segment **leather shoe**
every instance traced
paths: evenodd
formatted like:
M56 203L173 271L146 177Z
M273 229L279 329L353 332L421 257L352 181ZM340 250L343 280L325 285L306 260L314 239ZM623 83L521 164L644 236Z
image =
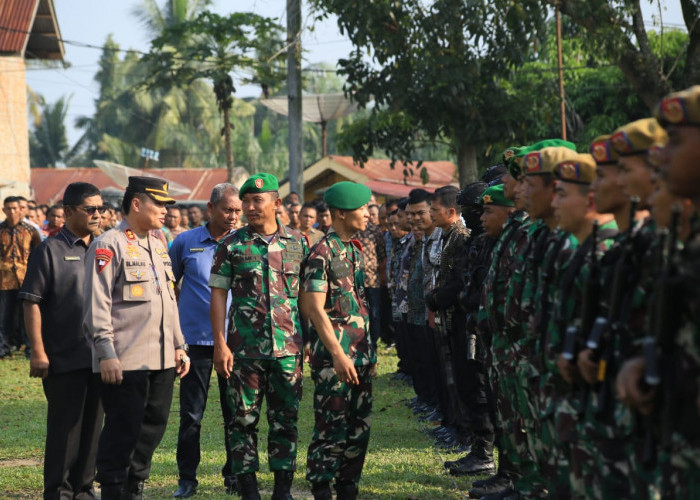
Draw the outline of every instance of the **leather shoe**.
M179 482L179 486L177 490L173 495L173 498L188 498L196 494L196 489L197 485L195 482L187 480L182 480Z

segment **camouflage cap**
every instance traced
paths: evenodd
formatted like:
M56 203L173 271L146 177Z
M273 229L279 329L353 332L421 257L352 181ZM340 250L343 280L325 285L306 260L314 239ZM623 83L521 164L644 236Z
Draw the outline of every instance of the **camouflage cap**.
M505 197L504 190L504 186L502 185L491 186L484 191L479 198L479 203L484 206L489 205L512 207L514 206L514 202Z
M324 200L330 207L345 210L354 210L363 206L369 202L372 194L370 188L362 184L349 181L342 181L334 184L325 191Z
M568 182L580 184L589 185L596 179L596 163L591 154L577 154L575 158L558 163L555 168L555 174L558 180L564 182Z
M610 134L599 136L594 139L590 146L590 153L598 165L616 165L619 157L619 155L612 146L610 141L611 135Z
M645 118L627 124L617 129L611 136L610 141L613 147L619 155L624 156L639 154L646 154L648 148L655 144L667 142L667 134L655 118Z
M169 195L168 188L168 182L162 178L145 176L130 176L128 179L128 185L125 191L136 194L139 193L146 194L152 199L161 203L174 203L177 201Z
M566 147L547 147L527 154L524 161L524 172L526 176L537 175L554 174L556 165L564 161L573 160L579 155L575 151Z
M670 125L683 125L700 126L700 85L696 85L682 91L672 93L663 98L657 106L655 112L655 117L664 128Z
M259 173L250 177L244 182L239 191L239 198L242 198L245 194L250 193L277 192L279 188L279 184L277 179L274 175L266 173Z

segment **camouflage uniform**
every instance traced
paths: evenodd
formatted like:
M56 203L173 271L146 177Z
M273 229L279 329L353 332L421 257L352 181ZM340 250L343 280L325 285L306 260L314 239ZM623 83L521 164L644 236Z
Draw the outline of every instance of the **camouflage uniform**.
M360 479L370 436L372 397L371 367L376 363L376 353L372 346L368 328L369 316L364 287L363 259L359 243L355 239L345 244L331 228L328 233L314 248L304 263L301 280L304 292L326 294L325 310L331 322L334 332L344 351L354 362L360 383L356 386L340 382L333 368L333 359L319 338L313 325L309 328L313 339L310 356L311 374L315 384L314 399L315 424L308 454L306 478L313 484L332 481L357 483Z
M554 432L557 442L557 447L568 454L568 480L571 487L571 496L575 498L594 498L592 466L595 462L594 453L590 446L584 447L578 435L579 415L583 393L581 381L572 386L566 383L560 375L557 365L558 358L562 351L567 326L576 326L579 330L578 347L586 343L580 330L582 326L581 309L584 299L584 295L591 271L590 253L593 242L590 237L576 248L566 269L559 273L553 303L554 309L541 352L543 361L543 375L540 396L540 403L543 416L551 416L554 412ZM617 233L617 224L612 221L602 225L598 230L596 254L598 260L610 248Z
M231 440L233 474L256 472L259 468L257 445L257 428L263 396L267 398L269 428L268 453L270 470L296 470L297 434L297 414L302 391L302 367L301 363L302 339L300 320L297 304L301 263L309 251L306 237L282 225L278 222L278 231L269 242L247 226L228 236L220 242L216 250L209 283L210 287L231 290L233 299L229 313L229 327L227 343L234 356L234 368L229 380L228 395L234 416Z
M521 422L512 400L514 375L514 359L511 339L506 336L504 317L504 309L508 283L513 271L512 263L526 241L524 231L530 223L526 212L516 211L510 215L499 238L494 247L492 261L484 284L482 298L478 315L478 330L484 345L490 345L491 362L488 367L489 382L495 403L496 425L496 444L499 449L499 473L514 480L519 474L523 464L518 455L516 445L526 444L526 440Z

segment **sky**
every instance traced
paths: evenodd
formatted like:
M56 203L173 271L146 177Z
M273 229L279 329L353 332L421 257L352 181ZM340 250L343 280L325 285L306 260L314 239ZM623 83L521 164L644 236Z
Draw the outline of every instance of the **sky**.
M97 63L101 54L100 48L110 33L123 50L128 48L147 52L150 46L147 30L131 12L142 0L54 0L61 36L65 41L65 59L71 66L67 69L56 67L47 69L29 64L27 72L27 84L34 91L44 96L47 102L54 102L62 96L71 96L67 118L68 140L72 146L83 133L72 125L78 116L91 116L94 110L94 101L98 95L98 88L93 79L98 67ZM353 48L348 39L340 34L334 16L317 23L303 1L302 24L303 28L302 45L305 51L303 66L315 63L329 63L334 65L337 60L348 55ZM235 11L250 11L267 16L277 17L282 26L286 26L285 9L287 0L215 0L213 10L223 15ZM649 27L658 22L659 16L658 1L662 6L662 16L664 24L671 27L683 26L683 22L679 0L657 0L652 3L642 0L645 21ZM236 97L258 97L259 87L247 86L238 87ZM98 48L85 47L81 44L91 45Z

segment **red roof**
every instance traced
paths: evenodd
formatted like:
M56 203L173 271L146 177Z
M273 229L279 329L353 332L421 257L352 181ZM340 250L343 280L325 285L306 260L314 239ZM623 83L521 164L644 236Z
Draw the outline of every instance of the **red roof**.
M0 54L17 54L29 59L63 59L64 50L53 4L53 0L1 0L0 5Z
M120 189L111 179L98 168L32 168L30 172L30 185L34 192L33 198L39 203L51 204L61 200L66 186L73 182L87 182L95 185L101 190L110 187ZM175 199L183 201L208 200L214 185L227 181L227 172L225 168L211 169L184 169L172 168L170 169L148 169L144 171L190 188L192 192L187 195L174 196Z
M432 190L454 183L456 179L456 167L454 163L447 161L425 161L418 167L418 162L408 163L406 167L400 162L396 162L393 169L391 165L391 160L385 159L371 159L364 164L364 168L354 162L351 156L335 156L331 155L330 158L337 163L353 170L370 178L378 188L377 191L368 184L373 191L385 194L394 194L381 192L379 188L388 188L387 184L394 186L400 184L402 188L394 187L402 192L404 187L408 189L403 196L416 187ZM424 167L428 170L429 182L423 185L420 175L420 171ZM404 178L404 167L413 169L413 174Z

